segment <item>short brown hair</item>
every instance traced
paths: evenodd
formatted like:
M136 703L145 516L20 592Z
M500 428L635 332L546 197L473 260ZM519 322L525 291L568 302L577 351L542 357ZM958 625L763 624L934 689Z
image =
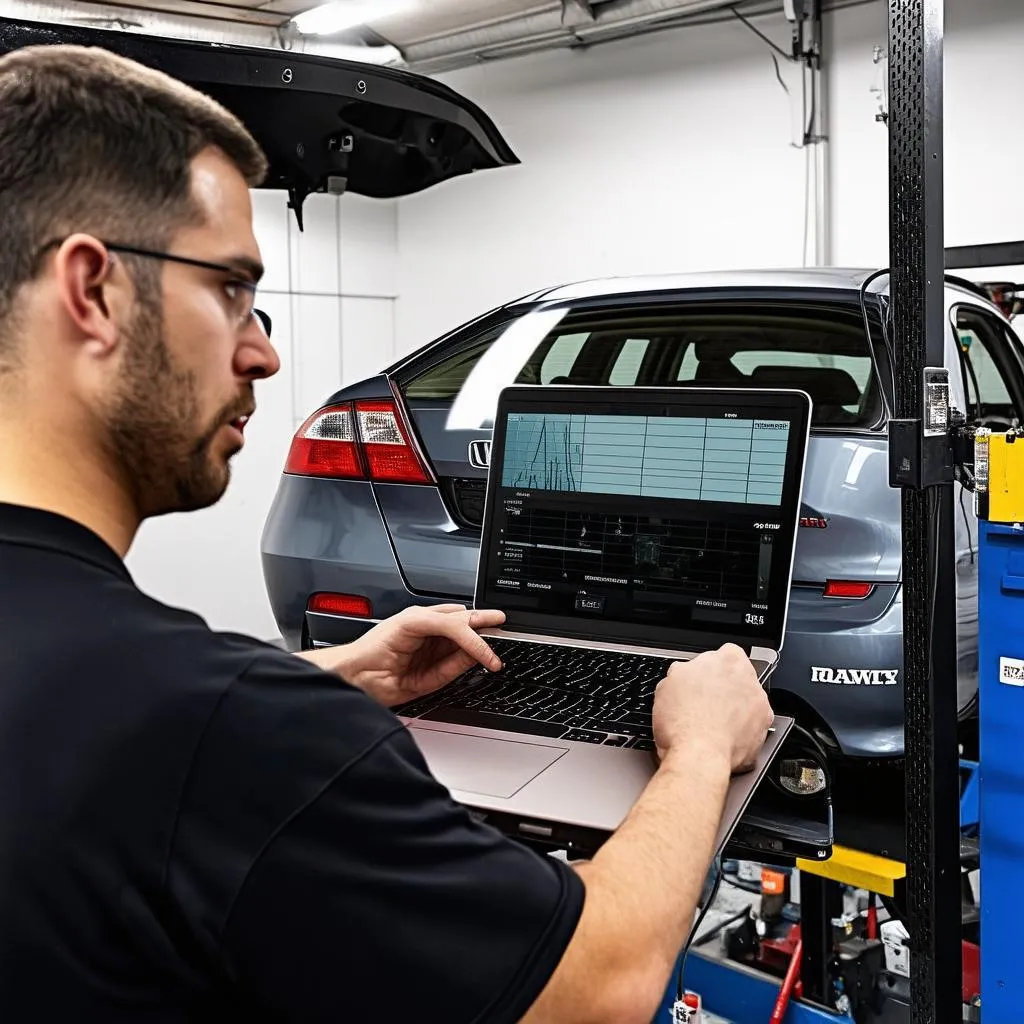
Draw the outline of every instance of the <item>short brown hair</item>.
M127 244L157 248L197 215L191 199L191 161L208 146L218 147L237 167L251 187L260 184L268 169L264 153L240 121L213 99L168 76L103 49L61 45L45 45L19 49L0 58L0 370L9 317L19 288L37 273L40 249L70 233L84 231Z

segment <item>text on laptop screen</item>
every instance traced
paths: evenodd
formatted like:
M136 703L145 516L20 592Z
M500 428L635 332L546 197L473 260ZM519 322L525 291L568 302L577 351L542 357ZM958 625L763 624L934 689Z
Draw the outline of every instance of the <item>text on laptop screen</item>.
M792 494L795 469L790 453L794 425L781 410L730 410L719 404L696 416L691 404L678 415L662 406L653 413L508 411L502 438L495 438L493 525L486 561L485 598L492 607L574 621L599 636L602 623L641 627L637 636L691 631L767 640L781 633L787 599L798 495Z

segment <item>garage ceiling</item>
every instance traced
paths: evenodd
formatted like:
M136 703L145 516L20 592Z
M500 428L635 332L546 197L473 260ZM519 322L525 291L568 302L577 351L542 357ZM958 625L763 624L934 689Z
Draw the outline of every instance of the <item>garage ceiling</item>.
M578 17L586 19L588 8L596 17L604 9L641 7L671 13L727 5L725 0L591 0L457 0L411 0L406 11L371 21L369 27L400 48L472 29L485 29L498 23L513 21L531 15L555 15L569 23ZM141 11L154 11L249 24L276 26L284 25L292 16L318 5L312 0L166 0L126 0L120 6ZM70 0L66 5L69 9L97 6L92 0ZM372 8L372 0L365 5Z
M357 29L329 37L301 37L289 19L318 4L313 0L5 0L4 8L19 7L15 16L116 28L221 42L283 47L406 65L426 74L549 48L585 46L644 32L730 16L729 7L736 7L750 15L781 11L783 0L408 0L408 8L389 16L373 18ZM375 0L336 0L340 4L352 2L371 9ZM826 9L857 0L824 0Z

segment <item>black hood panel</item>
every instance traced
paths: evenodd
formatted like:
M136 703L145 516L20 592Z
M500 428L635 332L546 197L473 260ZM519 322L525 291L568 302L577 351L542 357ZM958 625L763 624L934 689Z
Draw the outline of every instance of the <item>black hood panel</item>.
M288 190L298 213L303 199L311 192L348 191L376 198L392 198L414 193L459 175L520 162L491 120L478 107L441 83L400 70L293 52L186 41L68 25L39 23L0 18L0 54L29 45L69 43L101 47L158 69L212 96L238 116L261 144L271 164L264 187Z

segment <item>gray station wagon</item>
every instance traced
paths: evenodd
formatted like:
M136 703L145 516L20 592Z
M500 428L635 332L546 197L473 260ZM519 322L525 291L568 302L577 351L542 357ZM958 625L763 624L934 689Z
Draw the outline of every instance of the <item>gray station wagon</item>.
M803 270L709 274L589 281L535 293L488 312L368 379L325 397L296 434L261 543L266 583L281 632L293 648L346 642L407 605L473 599L493 412L500 389L510 383L645 386L799 387L812 396L814 407L785 648L770 690L777 711L795 716L806 756L826 763L834 758L887 759L903 755L900 493L888 486L887 421L894 408L886 274L850 270ZM1009 322L976 286L948 279L946 361L951 373L953 402L975 426L1008 427L1024 407L1024 351ZM970 497L957 489L958 709L965 720L974 714L977 690L977 527Z

